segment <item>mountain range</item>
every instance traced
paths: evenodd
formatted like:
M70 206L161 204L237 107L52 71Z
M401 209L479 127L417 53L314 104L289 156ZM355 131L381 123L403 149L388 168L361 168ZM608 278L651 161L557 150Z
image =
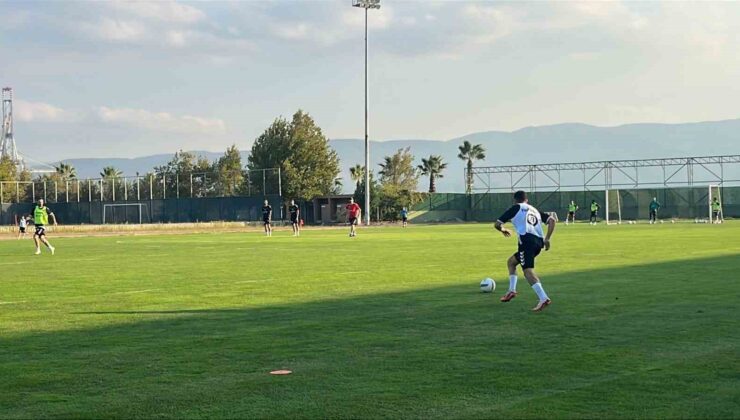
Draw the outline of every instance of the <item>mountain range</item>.
M438 183L438 192L464 192L464 162L457 158L457 148L465 139L475 144L482 144L486 150L486 159L475 165L480 166L591 161L740 154L740 119L718 121L674 124L641 123L609 127L601 127L577 123L571 123L523 128L512 132L498 131L479 132L444 141L416 139L371 141L371 155L374 168L382 161L384 156L395 153L398 149L410 147L417 161L431 154L441 155L448 166L442 179ZM155 166L162 165L172 157L174 152L134 158L99 158L67 159L63 161L76 167L79 178L98 177L102 167L113 166L128 175L150 171ZM343 183L347 192L353 189L349 176L349 168L364 161L364 147L361 139L330 139L331 146L337 151L341 161ZM223 152L193 151L212 160L217 159ZM426 179L421 178L418 189L425 190ZM245 163L249 151L241 151Z

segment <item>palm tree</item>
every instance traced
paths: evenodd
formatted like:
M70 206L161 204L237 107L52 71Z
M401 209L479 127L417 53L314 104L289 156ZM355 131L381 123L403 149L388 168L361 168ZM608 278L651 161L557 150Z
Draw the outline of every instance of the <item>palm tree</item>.
M444 163L442 157L438 155L430 155L429 158L422 158L422 164L417 166L423 176L429 176L429 193L436 193L436 178L443 178L442 171L447 168L447 163Z
M473 166L473 162L477 160L481 160L485 159L485 148L480 144L472 145L467 139L459 148L458 158L467 162L466 181L466 193L470 194L472 192L473 178L472 172Z
M73 165L60 162L60 164L55 167L56 172L60 177L64 181L77 179L76 170Z
M101 177L105 179L113 179L121 177L123 175L121 171L116 168L112 166L108 166L104 168L100 174Z
M355 182L355 183L357 187L364 178L364 166L360 165L361 164L356 164L355 166L350 168L350 176L352 181Z

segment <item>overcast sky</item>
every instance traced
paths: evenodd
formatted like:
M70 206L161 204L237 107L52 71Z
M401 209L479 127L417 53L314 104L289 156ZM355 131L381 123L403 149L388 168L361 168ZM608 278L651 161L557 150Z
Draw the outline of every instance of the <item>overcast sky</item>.
M232 142L245 149L277 115L288 116L300 107L312 114L330 138L361 138L363 130L363 12L348 1L138 2L0 1L0 84L15 88L16 141L24 154L48 161L74 157L134 156L185 149L222 150ZM614 125L635 122L682 122L739 118L740 112L740 2L612 2L424 2L383 0L382 10L370 12L371 139L446 139L484 130L512 130L526 126L568 122Z

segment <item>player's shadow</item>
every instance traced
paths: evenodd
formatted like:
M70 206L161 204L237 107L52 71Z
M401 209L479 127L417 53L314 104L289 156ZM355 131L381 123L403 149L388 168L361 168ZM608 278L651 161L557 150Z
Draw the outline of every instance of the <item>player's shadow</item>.
M738 255L545 276L545 284L555 303L543 314L530 313L536 297L522 279L519 297L507 304L498 302L504 283L494 295L475 293L476 283L263 308L141 310L78 312L77 317L99 317L100 327L4 336L0 340L0 417L383 417L536 417L554 401L549 395L571 403L547 413L588 417L618 413L628 417L694 417L710 412L731 418L734 413L718 400L737 384L731 365L738 346L737 285ZM689 371L693 382L681 381L682 396L701 393L710 378L713 391L700 402L690 398L672 398L663 390L677 380L671 373L676 363ZM292 369L293 376L279 378L268 375L273 369Z

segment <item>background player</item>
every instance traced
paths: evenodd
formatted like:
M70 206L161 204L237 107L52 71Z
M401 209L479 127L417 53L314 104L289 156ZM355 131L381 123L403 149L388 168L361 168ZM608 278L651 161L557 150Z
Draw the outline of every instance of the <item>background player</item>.
M590 208L591 213L590 216L590 224L592 225L596 225L597 223L598 212L600 208L599 204L594 200L593 199Z
M649 223L651 224L655 224L657 219L657 213L661 206L661 204L657 201L657 197L653 197L653 199L649 205Z
M272 208L269 204L268 200L265 200L262 209L263 220L265 235L269 237L272 233L271 219L272 217Z
M290 220L292 227L293 232L293 236L300 236L300 208L296 205L294 200L291 200L290 205L288 208L290 216Z
M345 207L347 211L348 217L348 221L350 225L350 232L349 237L356 237L356 231L355 227L357 224L361 214L361 209L359 205L355 203L354 198L350 198L350 203Z
M568 206L568 214L566 218L566 225L570 222L575 223L575 216L577 209L578 211L578 207L575 202L575 201L571 201Z
M721 204L719 201L717 197L713 197L713 199L711 205L713 219L713 223L719 224L722 223L722 213Z
M27 238L26 237L27 235L26 230L30 217L26 215L24 215L20 218L19 223L19 231L17 239Z
M502 226L505 222L512 221L518 235L518 251L507 260L510 277L510 285L506 294L501 298L501 302L508 302L517 296L516 288L517 278L516 266L521 265L525 277L537 295L539 300L537 304L532 310L538 312L550 305L551 301L545 292L538 277L534 271L535 259L544 247L546 251L550 249L550 239L555 229L556 220L546 213L542 214L534 207L528 204L528 200L525 192L520 190L514 194L515 204L504 213L495 223L494 227L506 237L510 237L512 233ZM544 235L542 226L543 222L548 225L547 237Z
M402 226L404 229L407 225L408 219L408 211L406 207L403 207L400 213L400 214L402 221Z
M35 232L33 237L36 248L35 255L41 254L40 243L43 243L50 251L52 255L54 255L55 249L46 238L45 227L49 222L49 217L51 217L54 225L57 225L57 221L53 212L47 207L45 205L44 199L39 199L38 204L34 208L33 214L35 227Z

